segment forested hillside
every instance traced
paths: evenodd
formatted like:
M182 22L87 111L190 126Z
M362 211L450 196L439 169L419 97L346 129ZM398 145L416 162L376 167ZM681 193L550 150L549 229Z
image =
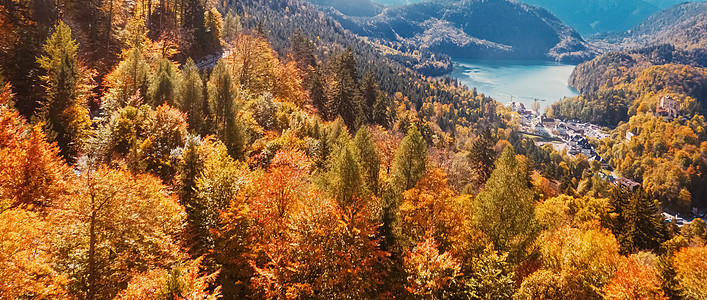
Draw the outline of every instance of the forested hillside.
M707 2L697 2L695 3L684 3L677 5L656 13L645 20L627 33L618 35L615 42L623 44L624 46L641 47L656 44L671 44L677 48L687 50L704 49L707 45Z
M706 48L700 43L700 36L691 33L703 31L700 22L694 22L704 16L704 2L679 5L654 16L634 31L636 41L640 35L648 37L645 42L649 46L626 51L608 53L575 67L569 83L583 93L579 96L565 99L552 105L547 114L553 117L586 121L612 128L610 138L594 142L598 153L620 174L641 184L646 191L661 201L667 209L687 212L691 206L701 206L707 198L704 191L705 177L701 170L707 161L704 149L706 138L704 134L704 110L707 104ZM677 108L675 115L667 117L660 114L662 108L661 99L667 96L674 100ZM666 44L651 45L652 41Z
M504 0L481 1L475 0L465 1L431 1L396 7L385 8L378 14L371 17L349 16L332 8L327 11L347 29L354 33L386 42L400 43L408 47L419 47L430 51L447 54L455 58L493 58L554 60L566 62L584 61L593 57L594 52L579 34L544 9L516 2Z
M659 8L644 0L577 0L573 1L553 0L523 0L522 2L542 7L546 9L583 35L588 36L599 33L611 32L618 33L623 32L632 28L659 10Z
M431 78L420 74L445 62L417 49L399 49L354 35L310 4L295 0L209 1L190 0L120 1L13 1L0 1L0 217L0 299L645 299L704 299L707 228L700 218L682 227L664 221L661 208L699 205L704 194L701 171L705 166L704 121L692 89L679 90L689 121L628 123L620 129L636 132L635 145L602 141L602 152L618 153L609 160L651 183L634 191L605 180L601 162L557 151L549 145L539 146L520 132L518 115L491 99L448 78ZM647 144L663 158L655 168L671 167L670 177L658 177L649 164L636 165ZM641 82L648 91L661 84L661 74L675 72L657 68ZM684 69L696 79L701 68ZM637 110L651 109L648 99Z

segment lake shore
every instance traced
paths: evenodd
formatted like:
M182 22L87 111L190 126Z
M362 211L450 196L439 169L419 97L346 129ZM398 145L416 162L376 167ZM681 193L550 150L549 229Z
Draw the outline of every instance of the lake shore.
M511 102L519 102L529 107L538 100L541 110L564 97L570 97L578 95L577 91L568 86L568 79L575 65L571 65L547 61L490 60L454 60L454 70L449 75L470 88L476 88L478 92L490 96L504 104Z

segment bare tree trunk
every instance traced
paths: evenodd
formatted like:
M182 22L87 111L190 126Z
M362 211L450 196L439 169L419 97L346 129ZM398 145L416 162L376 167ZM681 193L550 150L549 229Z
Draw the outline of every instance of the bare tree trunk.
M106 49L109 54L110 52L110 46L111 40L112 26L113 6L113 0L110 0L109 8L107 32Z
M91 170L89 165L87 173L88 186L91 198L91 206L90 229L89 254L88 260L89 268L88 287L87 300L94 300L96 292L96 281L95 258L96 236L95 228L96 218L96 202L95 195L92 184L90 174Z

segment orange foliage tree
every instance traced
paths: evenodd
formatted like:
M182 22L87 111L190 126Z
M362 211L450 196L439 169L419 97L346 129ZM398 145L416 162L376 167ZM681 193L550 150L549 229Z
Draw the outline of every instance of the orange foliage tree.
M677 275L678 282L682 296L686 299L703 299L707 298L707 289L704 288L707 286L707 262L707 246L701 246L703 247L684 248L676 253L673 261Z
M59 156L59 148L54 144L47 143L40 125L30 127L23 118L12 108L9 84L0 96L0 210L15 207L23 207L29 209L43 209L49 206L54 202L65 198L71 191L73 187L72 181L74 177L70 169Z
M655 299L657 300L668 299L664 294L661 288L661 282L654 266L649 263L640 262L637 257L630 257L626 258L622 258L616 273L614 277L604 289L604 299L616 300L621 299Z
M407 277L406 290L413 295L425 299L444 299L453 296L455 291L463 284L461 280L461 264L452 257L450 253L440 253L436 242L434 238L431 234L427 234L423 240L417 244L413 250L407 253L404 259L405 270Z
M369 298L378 293L385 275L386 253L378 249L378 240L374 238L377 227L370 219L371 214L363 200L349 205L358 206L355 214L350 214L335 201L321 192L314 190L308 180L311 163L303 152L290 150L281 150L274 157L267 171L255 181L253 190L243 192L231 203L231 207L222 214L221 236L230 240L224 249L234 251L240 249L254 271L250 281L251 294L264 298L280 298L323 297ZM247 227L247 236L228 236L228 234L243 234L243 226Z
M124 168L116 169L101 166L95 169L86 169L81 175L80 191L71 197L70 201L56 208L50 218L56 225L57 236L54 240L55 262L56 268L70 277L69 288L73 295L90 299L110 299L127 286L134 274L156 268L165 268L180 260L183 254L177 240L178 236L183 231L184 210L175 196L171 195L160 180L149 175L133 175Z
M408 250L424 240L427 233L431 233L444 251L450 248L453 239L460 234L459 229L463 219L456 210L453 200L454 193L448 188L446 175L438 168L430 171L418 181L415 187L403 193L403 201L399 207L396 228L397 241L404 250Z
M52 264L50 232L52 225L41 217L38 213L16 208L0 212L0 279L0 299L22 299L26 298L39 299L68 299L66 290L67 278L53 269Z

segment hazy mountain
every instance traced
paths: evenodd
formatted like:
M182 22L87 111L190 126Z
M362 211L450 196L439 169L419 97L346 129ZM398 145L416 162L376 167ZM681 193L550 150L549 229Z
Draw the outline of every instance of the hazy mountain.
M381 12L383 6L380 4L374 3L369 0L348 0L344 1L338 0L311 0L310 2L317 5L325 7L332 7L340 12L345 15L352 16L374 16Z
M526 3L543 7L555 15L565 23L573 28L583 35L591 35L599 33L611 32L618 33L626 31L637 25L655 13L675 5L688 2L687 0L566 0L516 0ZM374 3L386 6L399 6L422 2L422 0L373 0ZM702 2L707 0L694 0L689 2ZM341 12L349 15L344 8ZM352 3L357 3L362 0L357 0ZM337 1L335 0L321 0L325 1Z
M707 48L707 2L700 2L698 3L686 3L674 6L653 15L637 26L628 33L622 34L610 41L628 47L639 47L658 44L670 44L675 46L676 48L689 50L694 49L703 49Z
M456 58L552 59L562 61L572 61L585 60L593 56L586 43L577 32L544 9L518 2L505 0L467 0L465 1L444 1L424 2L408 5L386 8L379 14L373 17L352 17L333 9L326 10L347 29L359 35L400 43L447 54Z
M660 9L658 7L643 0L574 0L570 1L564 0L521 0L524 2L535 5L541 6L554 14L564 22L575 29L583 35L589 35L604 32L622 32L630 29Z
M643 0L661 9L663 9L679 4L689 2L703 2L706 0L696 0L698 1L693 0L689 1L685 0Z

